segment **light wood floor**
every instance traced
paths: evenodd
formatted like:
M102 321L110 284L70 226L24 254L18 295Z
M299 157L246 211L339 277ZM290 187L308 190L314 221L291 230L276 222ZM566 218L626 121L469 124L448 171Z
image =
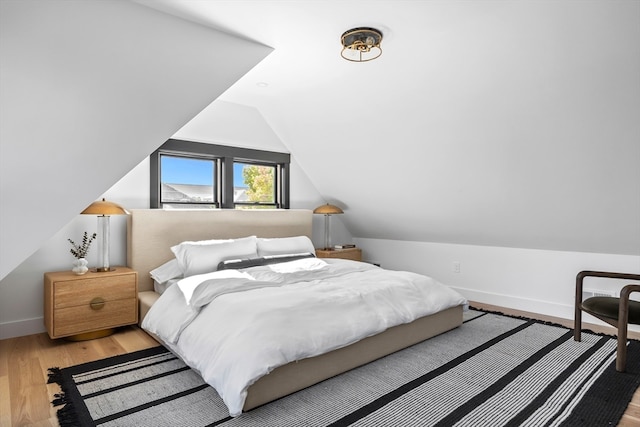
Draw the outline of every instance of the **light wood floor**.
M120 328L113 336L88 341L76 342L49 339L45 333L4 340L0 340L0 427L31 426L58 426L55 408L50 405L54 395L60 391L56 384L47 384L47 369L56 366L62 368L155 346L157 342L137 327ZM636 393L618 427L640 426L640 388ZM562 319L553 318L486 305L473 304L477 307L559 323L563 323Z
M47 370L51 367L67 367L112 356L139 350L159 345L156 341L139 328L131 326L117 330L114 335L89 341L75 342L60 340L51 340L47 334L39 334L0 341L0 426L58 426L55 408L50 404L54 395L60 391L56 384L47 384Z

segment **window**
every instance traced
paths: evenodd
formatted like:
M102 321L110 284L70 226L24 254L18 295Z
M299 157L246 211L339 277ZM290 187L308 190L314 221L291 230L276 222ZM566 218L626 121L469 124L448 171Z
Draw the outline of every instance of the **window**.
M160 154L160 201L164 207L178 208L182 205L203 205L199 207L215 207L219 205L216 195L215 175L217 160L213 159L195 158L164 154Z
M151 155L150 195L152 208L228 208L245 209L268 208L289 208L289 154L170 139Z
M272 208L277 206L277 193L278 181L277 166L265 164L238 162L234 162L234 203L237 208Z

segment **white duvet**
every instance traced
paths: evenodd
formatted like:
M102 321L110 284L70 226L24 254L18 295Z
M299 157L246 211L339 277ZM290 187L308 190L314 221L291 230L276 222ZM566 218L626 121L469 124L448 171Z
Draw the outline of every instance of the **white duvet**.
M235 270L225 270L187 278L168 288L151 308L141 324L143 328L159 337L189 365L200 373L206 382L215 388L226 404L232 417L241 414L249 386L279 366L343 347L392 327L467 302L460 294L429 277L413 273L385 270L366 263L343 260L309 258L285 263Z

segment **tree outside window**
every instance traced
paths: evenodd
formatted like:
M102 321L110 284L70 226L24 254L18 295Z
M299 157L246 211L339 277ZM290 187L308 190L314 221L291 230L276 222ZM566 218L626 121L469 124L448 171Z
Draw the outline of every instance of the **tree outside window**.
M249 202L275 204L275 167L259 165L247 165L245 164L242 170L244 182L248 186L247 195Z

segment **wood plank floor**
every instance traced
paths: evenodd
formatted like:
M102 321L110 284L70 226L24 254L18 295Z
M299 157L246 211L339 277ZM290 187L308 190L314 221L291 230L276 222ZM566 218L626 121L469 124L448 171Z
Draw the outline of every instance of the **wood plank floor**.
M88 341L76 342L61 340L52 340L44 333L0 341L0 426L58 426L56 410L50 403L53 399L54 394L59 392L59 387L55 384L47 384L47 370L51 367L67 367L112 356L139 350L159 345L156 341L139 328L133 326L119 329L111 336Z
M56 366L62 368L155 346L157 342L139 328L134 326L119 329L113 336L82 342L73 342L62 340L51 340L45 333L4 340L0 340L0 427L33 426L58 426L56 411L50 404L54 395L60 391L56 384L47 384L47 369ZM640 388L635 394L618 427L640 426ZM511 314L537 318L562 324L562 319L553 318L486 305L473 304L477 307Z

